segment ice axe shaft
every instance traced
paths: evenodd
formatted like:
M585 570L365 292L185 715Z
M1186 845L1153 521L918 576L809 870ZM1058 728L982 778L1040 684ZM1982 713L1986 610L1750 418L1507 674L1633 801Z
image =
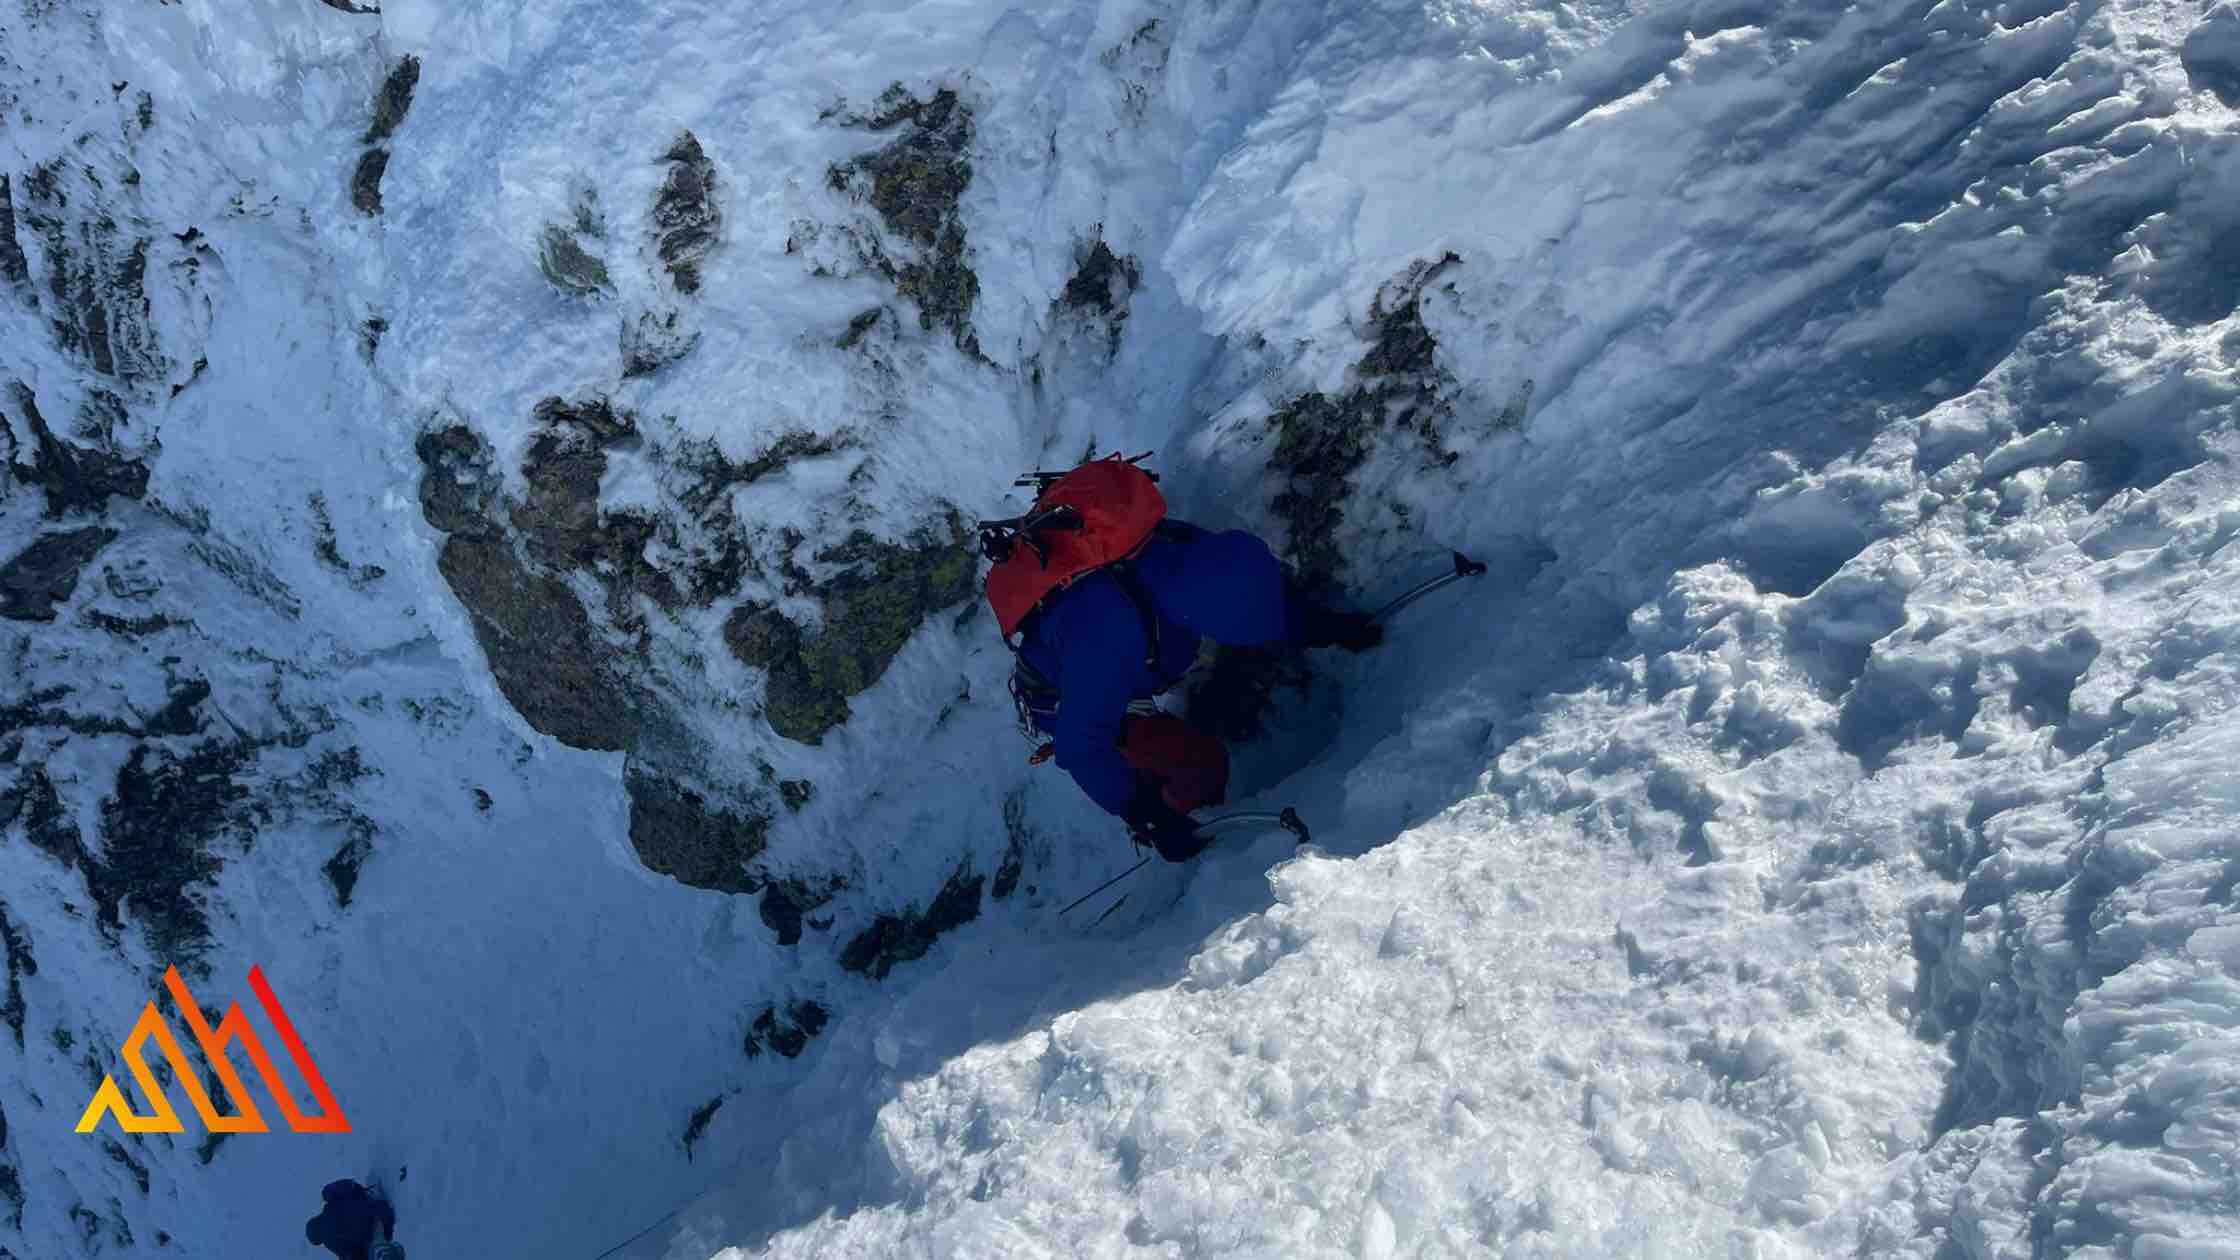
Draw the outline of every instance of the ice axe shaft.
M1450 571L1429 579L1408 590L1389 602L1372 615L1371 621L1382 622L1401 609L1430 593L1460 579L1481 575L1487 572L1487 564L1471 559L1458 551L1452 554L1452 567Z
M1151 859L1147 856L1135 863L1070 903L1059 912L1061 916L1065 915L1146 865Z
M1311 833L1294 807L1286 807L1279 812L1257 811L1240 811L1197 823L1195 830L1201 833L1218 832L1245 826L1278 827L1293 834L1300 846L1310 843ZM1148 864L1152 857L1146 856L1076 899L1058 912L1060 916L1067 914Z

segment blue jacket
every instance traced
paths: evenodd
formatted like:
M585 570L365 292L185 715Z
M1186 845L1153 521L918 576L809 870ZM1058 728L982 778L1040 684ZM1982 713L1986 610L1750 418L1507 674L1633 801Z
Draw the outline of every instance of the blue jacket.
M1299 619L1289 597L1280 564L1262 540L1245 531L1211 532L1173 521L1137 555L1132 568L1159 621L1157 660L1149 662L1143 615L1112 571L1095 572L1050 597L1022 628L1021 657L1056 686L1061 700L1054 735L1056 760L1094 801L1112 814L1124 814L1135 792L1135 773L1118 750L1129 702L1152 695L1179 679L1193 664L1202 637L1230 646L1261 647L1294 643Z

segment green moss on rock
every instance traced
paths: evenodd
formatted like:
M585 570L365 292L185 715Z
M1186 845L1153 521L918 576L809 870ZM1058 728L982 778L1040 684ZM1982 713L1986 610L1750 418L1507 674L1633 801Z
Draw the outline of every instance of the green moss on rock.
M540 239L539 260L540 270L547 280L562 291L580 296L600 296L612 291L612 282L604 261L589 250L578 236L559 226L547 224Z
M834 112L843 124L880 132L903 128L902 133L882 148L829 169L828 184L868 201L892 233L912 247L914 256L895 260L874 244L866 245L867 261L895 284L897 291L919 305L921 329L947 328L959 348L976 358L982 356L969 318L979 290L978 278L967 264L968 242L958 207L973 174L968 152L973 136L973 112L952 89L942 89L922 101L898 83L888 89L869 116Z
M960 522L953 519L946 526L947 537L912 547L883 543L861 533L817 557L823 563L852 565L851 570L817 588L825 611L823 628L811 634L768 605L748 605L735 610L725 624L725 640L740 662L769 671L764 714L779 735L812 745L850 716L849 698L874 684L928 614L972 596L976 565Z

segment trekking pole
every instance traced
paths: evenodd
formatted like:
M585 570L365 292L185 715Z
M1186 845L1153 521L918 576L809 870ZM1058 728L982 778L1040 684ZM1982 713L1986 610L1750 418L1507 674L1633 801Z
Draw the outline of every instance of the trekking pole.
M1199 823L1196 830L1203 832L1227 830L1242 825L1274 826L1290 832L1295 836L1299 845L1311 843L1311 833L1295 808L1286 807L1279 812L1246 811L1229 814Z
M1487 572L1487 564L1470 559L1458 550L1452 554L1453 567L1451 571L1427 580L1410 589L1388 603L1371 616L1371 621L1382 622L1401 609L1433 591L1463 578L1481 575Z
M1193 830L1202 833L1223 831L1244 825L1275 826L1291 832L1302 847L1310 842L1312 834L1294 807L1286 807L1279 812L1242 811L1199 822ZM1152 858L1148 855L1076 899L1058 912L1061 917L1147 865Z
M1140 869L1150 861L1151 857L1147 856L1078 898L1060 911L1058 915L1063 916L1098 894Z

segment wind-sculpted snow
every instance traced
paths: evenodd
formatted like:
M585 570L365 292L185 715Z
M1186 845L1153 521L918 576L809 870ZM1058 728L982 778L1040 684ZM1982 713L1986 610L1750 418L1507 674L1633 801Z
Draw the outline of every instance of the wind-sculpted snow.
M691 4L25 0L0 17L0 374L1 928L0 1255L286 1255L327 1178L384 1170L415 1255L593 1255L651 1224L624 1256L2203 1256L2232 1255L2240 1113L2240 467L2240 21L2229 3L1071 3ZM1241 835L1183 872L1152 864L1093 933L1056 911L1134 857L1115 828L1011 735L1001 646L970 600L961 524L1017 507L1016 471L1151 446L1181 514L1264 530L1302 574L1367 603L1468 550L1493 570L1405 612L1377 653L1235 672L1260 732L1236 748L1244 805L1300 807L1319 847ZM81 1137L67 1131L168 960L219 1006L262 964L353 1116L348 1138Z

